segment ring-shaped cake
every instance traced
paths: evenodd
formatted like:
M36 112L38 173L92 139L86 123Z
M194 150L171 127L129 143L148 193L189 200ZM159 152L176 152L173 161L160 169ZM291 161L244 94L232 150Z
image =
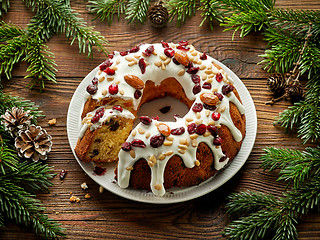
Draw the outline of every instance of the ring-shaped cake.
M81 161L108 162L119 161L115 171L117 182L121 188L131 187L143 189L150 189L156 195L161 196L165 194L165 190L175 186L179 187L196 185L215 175L219 171L223 169L238 153L245 134L245 123L244 108L232 80L217 63L214 59L198 51L187 42L182 41L177 44L163 42L155 44L141 44L129 50L122 52L115 52L103 63L99 67L99 71L87 88L87 95L82 115L82 125L75 151ZM170 95L180 100L188 106L190 110L185 116L175 116L175 122L168 122L160 121L157 117L141 116L139 124L132 130L133 124L142 103Z

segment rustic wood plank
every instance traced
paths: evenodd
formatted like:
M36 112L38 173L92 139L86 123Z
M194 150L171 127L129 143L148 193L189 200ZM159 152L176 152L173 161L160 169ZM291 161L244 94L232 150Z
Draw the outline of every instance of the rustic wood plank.
M258 55L263 53L266 45L261 34L251 34L245 38L239 38L237 34L232 42L232 32L225 32L216 22L212 32L208 25L198 28L202 18L198 15L190 19L179 29L171 22L166 29L153 29L148 22L144 26L128 25L123 17L110 26L97 20L91 21L93 16L86 13L85 1L77 0L71 3L86 21L109 40L108 51L125 50L140 42L177 41L186 39L193 43L196 48L206 52L228 66L241 78L253 97L258 117L258 134L252 153L243 168L229 181L218 189L202 197L182 203L166 205L156 205L139 203L124 199L107 191L100 194L96 183L85 174L75 160L68 143L66 128L66 119L68 106L74 91L85 76L106 57L95 50L93 59L88 59L86 55L78 53L77 45L70 46L70 42L62 35L53 37L47 44L54 54L58 65L57 84L48 83L45 91L41 94L36 90L31 91L25 87L29 80L23 78L26 74L26 63L15 66L13 80L3 81L4 91L27 98L35 102L46 115L40 122L54 138L54 146L48 157L48 163L53 166L57 174L63 169L68 169L68 174L62 183L57 175L53 180L54 186L50 188L50 194L39 194L38 196L44 204L50 217L61 222L66 229L67 239L176 239L223 239L221 233L229 221L224 208L226 196L232 192L250 189L280 196L286 184L275 181L277 174L265 172L260 168L259 158L265 147L273 146L305 149L294 133L285 134L281 128L273 126L274 118L291 104L287 102L282 102L273 106L263 104L272 98L265 85L268 74L256 63L262 60ZM320 213L312 213L302 218L301 223L298 227L300 239L320 239ZM8 13L2 20L12 22L24 28L34 14L18 0L14 0ZM0 238L10 240L23 238L27 240L40 239L10 222L4 229L0 229ZM316 0L291 1L282 0L277 2L277 7L304 9L320 9L320 3ZM69 203L70 192L81 199L80 203ZM52 118L57 118L57 125L48 127L47 121ZM90 188L85 191L79 187L85 181ZM90 193L91 199L84 199L85 193Z

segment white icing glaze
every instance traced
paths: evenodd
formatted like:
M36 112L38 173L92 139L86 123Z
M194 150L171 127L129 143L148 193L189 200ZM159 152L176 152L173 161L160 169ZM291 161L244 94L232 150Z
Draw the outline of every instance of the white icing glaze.
M121 110L123 111L114 110L109 107L102 106L91 112L87 113L83 120L82 121L82 126L79 133L78 138L80 138L81 139L88 128L89 126L91 131L93 131L98 128L104 123L108 121L110 121L111 118L120 117L131 119L134 119L135 117L131 112L125 109ZM99 109L102 109L100 108L104 108L104 113L102 117L97 122L93 124L91 121L92 118Z
M211 116L214 111L204 109L198 113L191 110L195 103L202 103L200 96L203 93L212 93L215 91L221 93L221 87L229 82L228 76L223 69L219 69L211 63L218 63L208 55L206 60L198 60L203 53L197 52L190 44L191 50L186 52L190 61L193 61L194 67L201 67L197 73L201 78L201 85L206 81L210 82L212 86L211 89L207 89L201 88L201 92L195 95L192 90L195 84L191 81L191 73L178 74L180 70L187 70L184 66L173 63L172 59L168 58L164 55L164 47L160 44L152 44L154 47L154 53L147 57L142 54L151 44L145 44L141 46L139 51L135 53L130 53L125 56L120 56L120 52L114 52L114 56L110 60L113 64L109 67L115 69L115 74L109 77L104 71L99 71L96 76L97 79L106 79L98 83L98 91L91 97L99 101L105 97L120 97L126 99L132 99L135 110L139 105L141 98L137 99L133 97L136 89L127 84L123 76L129 73L138 77L145 83L148 80L154 81L155 85L160 85L161 81L169 77L173 77L181 84L188 99L194 100L193 105L188 113L184 117L176 119L176 122L161 122L153 119L150 125L139 123L131 133L126 141L130 142L134 139L142 140L146 146L145 148L137 147L132 147L135 154L131 155L129 151L120 150L119 154L118 173L118 183L121 188L125 188L129 186L130 173L135 162L141 158L147 159L151 171L151 181L150 186L152 191L155 195L162 196L166 193L163 185L165 166L172 155L180 155L186 167L193 168L196 163L196 153L197 147L200 142L206 143L210 148L214 156L214 167L218 170L222 169L228 162L228 158L220 162L219 160L225 156L220 147L213 145L214 137L207 132L193 140L187 130L187 124L193 123L209 125L212 124L219 126L224 125L229 128L232 135L237 142L241 141L243 137L241 133L234 125L231 118L229 110L229 102L232 101L243 115L244 111L244 107L232 92L230 93L217 103L220 110L221 116L214 124ZM169 141L167 136L164 144L156 148L150 147L150 138L160 133L156 125L161 123L166 124L171 130L176 128L185 127L185 132L180 135L169 135L169 139L173 137L172 141ZM142 74L140 67L136 62L142 57L148 63L144 74ZM119 88L119 92L113 96L106 90L113 83L117 84ZM222 73L223 78L221 82L216 81L216 74ZM94 129L106 119L101 118L98 123L92 125L91 128ZM88 126L85 124L80 132L80 137ZM131 118L133 117L124 110L123 114L127 117ZM177 52L176 45L171 43L170 46ZM106 118L115 116L111 114L106 116ZM184 139L187 143L181 144ZM163 64L167 59L167 65ZM168 152L172 152L169 156Z

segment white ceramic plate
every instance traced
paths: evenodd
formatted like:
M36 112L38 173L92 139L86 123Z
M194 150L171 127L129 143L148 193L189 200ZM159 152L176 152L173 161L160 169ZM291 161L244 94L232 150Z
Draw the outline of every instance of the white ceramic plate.
M208 193L216 189L225 183L240 170L246 161L253 147L255 141L257 129L257 119L255 107L252 99L247 89L240 79L228 68L221 63L217 62L227 73L234 81L234 84L238 91L245 108L246 120L246 134L240 150L236 157L227 168L220 172L215 176L200 184L192 187L168 189L166 194L162 197L156 196L150 191L139 190L131 189L132 188L123 189L118 186L114 179L114 171L116 163L106 165L106 174L100 176L93 174L94 166L92 163L85 163L80 161L77 157L74 151L77 141L78 134L81 126L81 115L84 103L84 95L86 91L86 88L93 78L98 70L98 68L96 68L89 73L80 84L76 90L71 100L68 111L67 120L67 132L70 146L76 159L85 172L96 182L111 192L125 198L141 202L160 204L164 204L182 202L196 198ZM168 99L163 101L159 101L157 106L165 106ZM153 100L153 109L159 109L155 106Z

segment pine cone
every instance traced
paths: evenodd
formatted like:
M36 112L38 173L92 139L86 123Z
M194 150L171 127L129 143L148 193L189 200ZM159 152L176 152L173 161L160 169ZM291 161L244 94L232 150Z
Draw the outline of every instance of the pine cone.
M278 73L271 76L267 79L267 83L266 83L269 90L272 94L277 95L281 95L284 93L286 86L286 81L283 75Z
M28 115L30 111L28 111L24 112L23 108L20 108L14 107L10 110L6 110L5 114L1 116L3 119L2 123L4 126L6 131L9 131L12 137L16 137L19 130L24 129L26 129L31 123L31 119L34 117Z
M43 129L39 126L31 125L25 130L19 130L18 135L15 139L15 147L17 148L19 156L21 157L30 158L34 161L36 162L40 159L45 161L47 157L47 153L51 151L52 143L52 137Z
M299 83L295 83L291 84L288 86L286 91L292 102L297 102L303 99L303 96L304 94L302 85L298 82Z
M148 17L152 24L152 26L160 28L165 26L167 24L169 15L168 12L168 10L164 7L162 5L162 0L155 4L155 5L150 7L147 13L147 17Z

